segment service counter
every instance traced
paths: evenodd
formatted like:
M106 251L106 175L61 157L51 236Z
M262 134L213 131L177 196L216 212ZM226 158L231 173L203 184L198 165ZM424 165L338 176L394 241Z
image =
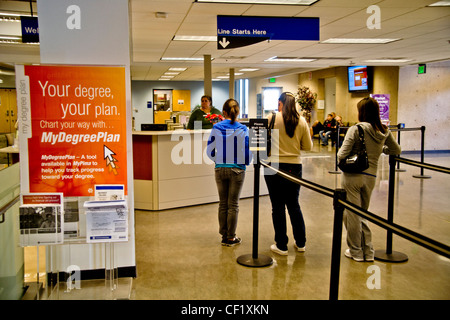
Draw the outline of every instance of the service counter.
M161 210L208 203L219 201L214 174L214 163L206 155L206 146L211 130L177 130L173 131L133 131L134 194L134 203L135 209L146 210ZM247 168L241 198L253 197L254 170L253 162ZM260 195L269 194L263 177L261 167L260 190Z

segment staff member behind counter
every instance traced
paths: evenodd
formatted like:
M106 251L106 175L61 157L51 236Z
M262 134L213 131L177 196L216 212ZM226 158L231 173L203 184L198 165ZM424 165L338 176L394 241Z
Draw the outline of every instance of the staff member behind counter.
M212 99L209 95L204 95L201 99L201 107L193 112L190 117L188 122L187 129L194 129L194 125L195 121L201 121L201 129L211 129L214 125L205 117L209 114L215 114L222 115L221 111L212 106Z

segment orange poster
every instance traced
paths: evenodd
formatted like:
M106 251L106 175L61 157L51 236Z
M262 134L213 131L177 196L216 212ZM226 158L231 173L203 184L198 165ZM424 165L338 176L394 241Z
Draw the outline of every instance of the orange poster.
M30 193L62 192L65 197L78 196L94 196L94 186L98 184L120 184L125 186L125 194L127 194L126 92L125 83L125 69L120 67L60 66L23 66L23 72L16 81L18 89L18 111L21 115L19 129L21 160L23 151L28 158L27 168L29 188Z

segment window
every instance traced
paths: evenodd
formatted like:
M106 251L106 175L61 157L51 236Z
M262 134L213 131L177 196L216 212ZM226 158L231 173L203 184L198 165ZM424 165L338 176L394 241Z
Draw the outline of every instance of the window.
M247 79L240 79L235 81L235 96L240 106L240 113L239 118L248 118L248 114L249 92L249 80Z
M282 92L282 87L266 87L264 88L263 89L263 93L262 97L263 101L263 108L266 114L267 112L276 111L278 110L278 100Z

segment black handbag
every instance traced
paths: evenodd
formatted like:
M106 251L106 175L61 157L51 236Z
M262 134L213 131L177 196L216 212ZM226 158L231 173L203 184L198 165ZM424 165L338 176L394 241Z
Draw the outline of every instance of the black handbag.
M340 160L338 166L343 172L348 173L360 173L369 168L369 163L365 145L364 132L362 128L358 124L357 126L359 133L359 139L361 143L361 147L353 153L344 159Z

